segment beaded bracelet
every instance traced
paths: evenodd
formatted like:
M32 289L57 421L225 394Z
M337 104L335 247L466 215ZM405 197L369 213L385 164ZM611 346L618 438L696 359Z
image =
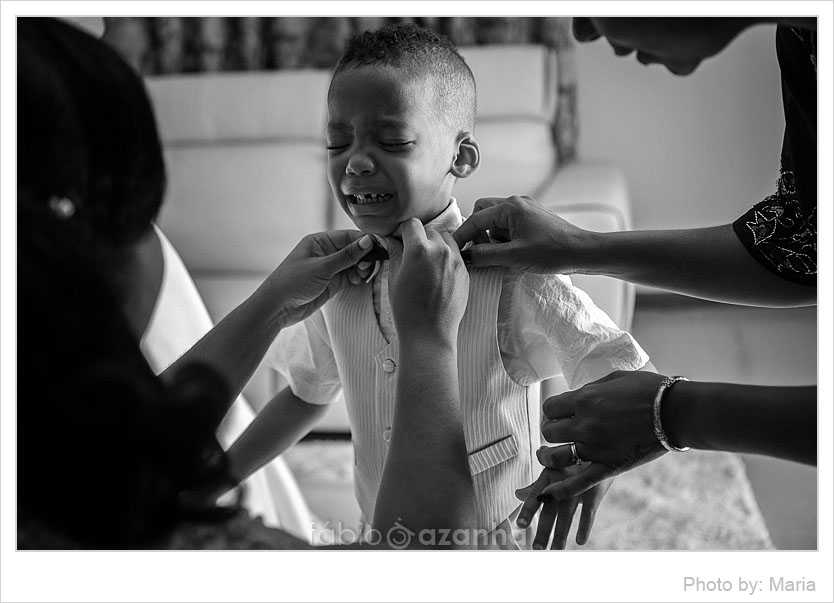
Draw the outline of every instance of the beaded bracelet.
M656 437L660 443L666 450L671 451L684 452L689 450L689 447L679 448L670 443L661 423L661 403L665 392L675 383L679 381L688 381L687 378L680 376L666 377L661 383L653 402L653 418L654 432Z

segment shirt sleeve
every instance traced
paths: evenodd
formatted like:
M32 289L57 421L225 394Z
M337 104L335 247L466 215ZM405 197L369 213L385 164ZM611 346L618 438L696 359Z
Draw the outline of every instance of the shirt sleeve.
M585 292L572 285L568 277L560 275L541 275L510 270L504 276L498 314L498 342L505 368L510 376L519 384L528 385L562 374L572 390L617 370L638 370L647 364L649 357L632 336L619 328L604 311L597 307Z
M332 349L328 330L322 312L318 310L304 321L282 330L270 346L264 358L265 364L282 375L295 395L309 404L325 405L333 403L341 396L342 386Z

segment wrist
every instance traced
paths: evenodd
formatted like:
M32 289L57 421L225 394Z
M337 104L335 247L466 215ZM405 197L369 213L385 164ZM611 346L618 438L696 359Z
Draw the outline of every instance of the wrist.
M452 335L448 332L430 330L424 331L417 331L411 330L408 333L398 334L398 338L400 343L400 356L409 355L417 357L439 355L445 356L453 354L456 358L457 350L457 328Z
M442 337L431 339L413 339L399 340L399 350L398 391L408 394L398 397L397 406L411 407L410 401L421 401L429 391L434 399L433 404L441 404L442 400L452 401L459 398L457 341Z
M617 233L598 232L583 230L577 234L578 239L576 245L577 252L575 273L588 275L609 274L611 259L616 256L616 242L611 240ZM615 256L611 254L614 249Z
M690 432L684 427L688 424L687 411L691 406L688 401L688 394L693 384L687 380L676 382L673 387L667 388L664 393L660 413L662 425L669 443L676 448L690 448L697 447L691 436Z
M257 288L249 299L254 313L259 319L262 327L273 339L284 328L289 326L289 312L280 287L269 278Z
M681 376L665 377L660 384L653 400L653 425L655 437L665 450L669 451L686 452L690 448L676 444L674 438L670 437L664 422L663 403L668 396L670 391L677 383L689 381L687 378ZM665 412L666 424L670 424L670 415Z
M399 321L395 315L394 324L398 339L402 343L408 343L409 347L416 349L427 347L446 348L450 346L456 347L460 320L453 321L451 312L448 308L442 309L437 308L423 317L405 313L401 315Z

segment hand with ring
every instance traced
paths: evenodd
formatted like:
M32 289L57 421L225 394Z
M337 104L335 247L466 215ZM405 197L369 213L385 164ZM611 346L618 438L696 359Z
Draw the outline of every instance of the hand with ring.
M532 548L540 550L546 549L552 537L551 549L565 549L569 532L576 511L581 502L582 509L575 541L580 545L586 544L590 536L598 507L614 479L608 479L577 496L563 500L556 500L544 491L551 485L575 476L581 471L584 463L578 454L575 443L558 446L569 455L570 462L559 468L545 468L537 480L531 485L516 491L516 496L524 502L518 516L517 523L520 527L528 526L541 504L542 508ZM548 447L542 447L537 454L540 459L543 451Z
M583 462L579 456L577 451L575 442L570 442L571 460L571 465L581 465Z
M558 500L572 498L605 480L653 460L665 453L653 430L653 400L665 376L660 374L642 371L616 371L579 389L554 396L545 401L542 407L543 414L542 433L546 441L570 443L540 450L538 454L539 461L547 468L558 469L574 466L579 458L585 461L575 473L560 480L556 480L542 492Z

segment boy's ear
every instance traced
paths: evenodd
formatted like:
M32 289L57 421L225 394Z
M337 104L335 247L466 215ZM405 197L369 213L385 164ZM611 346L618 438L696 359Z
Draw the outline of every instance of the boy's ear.
M465 132L458 135L457 152L455 156L454 161L450 169L450 173L457 178L466 178L473 174L479 167L480 159L480 152L479 145L470 132Z

